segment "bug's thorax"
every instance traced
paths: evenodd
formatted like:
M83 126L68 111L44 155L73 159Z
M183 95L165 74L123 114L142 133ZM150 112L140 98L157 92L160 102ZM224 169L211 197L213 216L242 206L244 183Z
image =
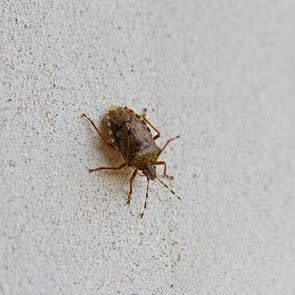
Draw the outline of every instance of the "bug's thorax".
M132 166L133 166L141 170L144 170L148 165L153 163L157 161L161 152L161 149L154 144L152 144L141 150L131 155L130 156L130 161L129 165Z

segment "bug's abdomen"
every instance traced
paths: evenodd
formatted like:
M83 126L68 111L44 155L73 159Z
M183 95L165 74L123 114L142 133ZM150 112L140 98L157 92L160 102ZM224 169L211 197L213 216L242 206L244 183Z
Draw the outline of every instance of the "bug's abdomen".
M135 160L137 162L142 160L141 152L143 155L145 150L150 152L146 153L146 158L154 158L155 156L150 154L153 151L158 152L158 147L156 146L151 132L144 121L139 116L129 109L124 107L114 106L109 111L104 119L104 124L106 132L108 136L108 140L110 145L121 152L122 156L127 160L128 164L132 164Z
M114 148L121 152L121 147L123 143L124 145L124 138L127 136L124 136L124 131L123 129L126 122L130 120L130 114L122 107L116 106L112 106L105 116L104 117L102 121L103 127L103 132L109 144Z
M132 119L124 124L120 129L114 130L115 136L115 141L119 148L123 156L130 162L131 162L134 157L134 155L141 151L145 150L145 149L154 144L152 137L147 133L145 128L143 128L142 124L137 124L139 123Z

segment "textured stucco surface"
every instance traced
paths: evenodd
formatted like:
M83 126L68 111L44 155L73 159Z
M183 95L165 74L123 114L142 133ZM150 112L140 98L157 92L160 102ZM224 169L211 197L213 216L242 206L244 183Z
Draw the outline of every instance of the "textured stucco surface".
M1 1L0 34L0 103L0 294L274 294L295 295L295 131L295 32L295 1L15 1ZM184 199L179 201L157 183L152 183L147 211L143 221L136 216L142 209L146 183L144 178L137 177L130 215L126 202L129 172L89 174L85 168L117 163L121 159L104 146L86 121L79 118L82 112L89 114L97 123L109 105L114 103L126 105L139 112L145 107L149 108L148 117L161 131L160 143L180 132L182 138L172 144L162 156L168 163L169 172L175 176L172 186Z

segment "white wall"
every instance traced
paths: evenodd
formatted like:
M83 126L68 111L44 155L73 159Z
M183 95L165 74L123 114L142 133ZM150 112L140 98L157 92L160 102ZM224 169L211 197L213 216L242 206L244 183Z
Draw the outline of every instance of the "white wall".
M4 1L1 5L0 30L1 41L0 122L0 294L259 294L295 294L295 221L294 214L295 132L295 76L294 1L85 1ZM137 217L143 205L146 182L141 176L136 179L130 213L126 203L129 172L88 174L86 168L119 163L119 157L105 147L85 120L80 119L80 113L85 112L98 121L111 103L127 105L138 112L147 107L148 117L161 131L160 145L170 137L180 133L182 137L171 145L161 157L168 162L168 172L175 176L172 186L184 199L179 201L156 182L152 183L147 211L143 220Z

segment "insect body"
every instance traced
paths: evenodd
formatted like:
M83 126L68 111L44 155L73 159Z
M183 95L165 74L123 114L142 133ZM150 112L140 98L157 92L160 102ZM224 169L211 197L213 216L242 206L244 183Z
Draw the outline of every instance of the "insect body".
M115 167L101 167L93 169L89 169L89 172L104 170L118 170L128 166L134 169L130 179L130 186L127 203L130 204L132 193L132 183L138 172L141 171L147 178L147 188L144 208L140 216L143 217L147 202L148 197L149 181L156 179L178 198L181 199L156 175L156 165L164 165L164 176L169 177L166 172L166 162L158 160L159 156L171 141L179 137L177 136L168 140L162 148L159 148L154 141L160 137L160 132L146 119L145 114L141 115L141 116L126 107L116 106L112 106L104 117L102 122L104 127L102 132L98 129L92 120L84 114L81 115L89 120L89 121L106 144L120 152L125 162ZM157 133L153 136L150 128L151 128Z

